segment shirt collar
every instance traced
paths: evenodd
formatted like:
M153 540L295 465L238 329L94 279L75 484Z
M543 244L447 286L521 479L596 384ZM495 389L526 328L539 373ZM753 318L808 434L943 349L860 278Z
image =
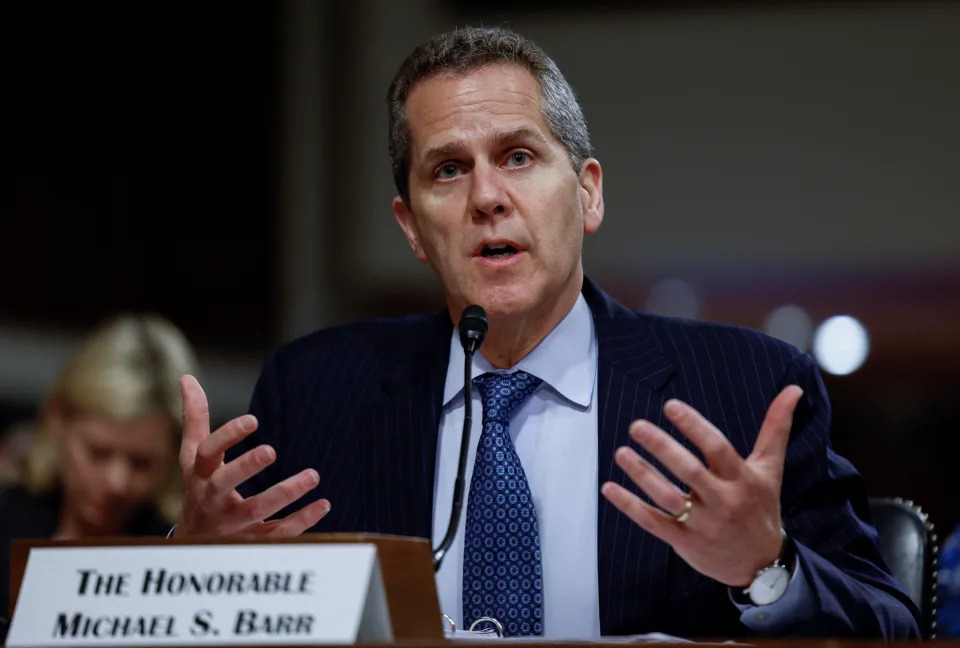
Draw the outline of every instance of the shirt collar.
M597 342L592 315L582 293L572 309L538 346L514 366L504 370L496 370L479 352L473 356L472 375L476 376L489 372L507 373L522 370L541 379L565 399L582 408L588 408L592 402L597 370ZM456 399L462 399L464 352L460 343L458 330L454 329L451 336L449 360L444 390L443 403L445 409Z

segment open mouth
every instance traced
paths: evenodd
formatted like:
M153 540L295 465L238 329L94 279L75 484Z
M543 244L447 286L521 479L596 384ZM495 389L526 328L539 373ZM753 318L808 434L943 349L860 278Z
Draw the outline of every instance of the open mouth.
M520 251L513 246L508 244L497 244L495 245L484 245L481 251L481 255L485 258L499 259L506 258L518 253Z

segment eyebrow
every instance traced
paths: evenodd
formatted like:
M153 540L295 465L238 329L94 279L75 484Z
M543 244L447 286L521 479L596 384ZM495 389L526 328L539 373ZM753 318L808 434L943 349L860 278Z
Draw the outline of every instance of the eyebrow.
M547 141L539 131L529 127L523 126L511 131L498 133L491 138L494 144L499 145L520 140L533 140L544 146L548 145ZM421 159L426 163L450 157L455 157L458 153L467 148L466 142L458 138L440 146L429 149Z

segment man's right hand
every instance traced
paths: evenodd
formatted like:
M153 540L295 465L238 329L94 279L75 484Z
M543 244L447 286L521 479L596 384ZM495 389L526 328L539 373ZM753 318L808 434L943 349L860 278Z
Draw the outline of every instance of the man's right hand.
M231 420L211 434L207 398L194 376L184 375L180 382L183 398L183 431L179 459L184 490L184 501L174 533L176 537L199 534L256 534L274 536L296 536L313 527L330 509L330 502L322 498L281 519L264 521L318 485L319 475L312 469L307 469L276 484L257 495L244 499L235 488L274 462L276 458L276 451L268 445L261 445L224 464L225 452L257 429L257 420L249 414Z

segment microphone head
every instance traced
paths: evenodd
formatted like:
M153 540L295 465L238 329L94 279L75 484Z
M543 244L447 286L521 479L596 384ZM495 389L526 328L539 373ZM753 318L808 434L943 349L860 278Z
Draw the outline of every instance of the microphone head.
M484 309L478 305L470 305L465 308L461 316L458 329L462 346L463 346L465 353L474 353L481 345L487 331L487 317Z

